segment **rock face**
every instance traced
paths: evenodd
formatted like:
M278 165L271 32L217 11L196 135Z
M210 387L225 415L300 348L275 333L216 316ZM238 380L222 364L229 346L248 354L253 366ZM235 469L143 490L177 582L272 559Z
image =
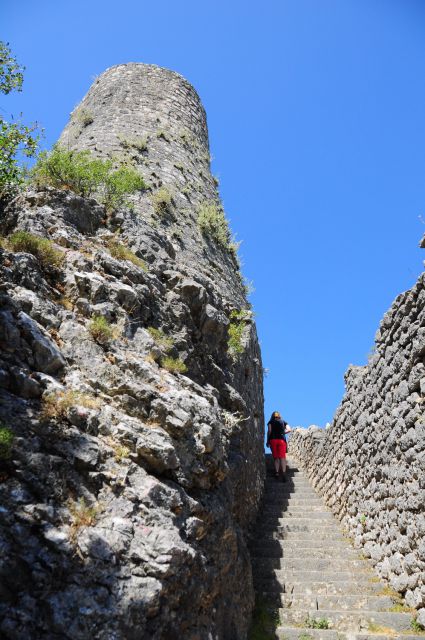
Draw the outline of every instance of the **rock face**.
M60 140L70 148L91 150L101 157L120 156L137 167L151 188L133 197L133 209L124 208L109 217L96 201L51 188L28 191L9 206L0 219L2 236L21 230L50 239L64 258L60 266L45 264L33 254L0 248L0 426L15 436L10 448L0 446L0 636L9 639L129 640L174 638L232 640L245 639L253 602L251 566L246 544L247 533L256 516L264 480L262 368L256 333L234 252L202 234L196 219L203 203L219 203L215 183L210 173L205 113L193 88L177 74L150 65L130 64L111 68L98 79L73 115ZM232 310L241 313L240 353L228 352L228 336ZM120 242L138 256L136 263L110 255L111 240ZM92 319L100 315L108 321L109 335L96 334ZM166 205L158 207L158 189L166 189L170 197ZM169 371L183 362L187 372Z
M408 606L419 609L418 621L425 625L425 514L425 423L423 407L425 384L425 274L412 289L400 295L384 317L376 336L376 348L366 367L350 367L346 374L346 393L329 429L323 430L316 427L296 431L291 439L290 450L306 470L315 487L322 495L366 556L371 558L379 574L388 580L393 588L404 595Z

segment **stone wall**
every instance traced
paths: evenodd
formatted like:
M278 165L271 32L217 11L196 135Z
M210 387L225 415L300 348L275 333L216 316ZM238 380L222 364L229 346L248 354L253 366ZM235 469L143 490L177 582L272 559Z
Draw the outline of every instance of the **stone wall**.
M201 203L220 201L210 171L205 113L193 88L180 75L150 65L128 64L105 71L73 114L60 142L70 148L89 149L101 157L121 158L139 169L150 188L132 197L133 205L109 215L95 200L47 187L24 192L1 213L0 224L3 237L20 229L51 240L64 259L58 267L41 261L30 252L14 252L6 241L0 249L0 427L14 434L10 455L0 448L0 636L7 639L129 640L133 639L244 640L253 604L251 565L246 540L261 497L264 473L262 363L255 327L234 253L200 232L196 217ZM228 353L228 330L232 310L244 310L241 354ZM90 322L99 314L113 327L113 336L103 341L94 336ZM139 260L138 264L111 256L111 240L126 246ZM172 200L163 212L155 210L154 197L160 187L168 188ZM170 371L165 357L184 363L187 372Z
M399 295L383 319L377 333L375 349L366 367L349 367L345 377L346 393L330 427L325 430L314 427L295 431L291 439L290 450L308 474L314 485L365 555L371 559L379 575L387 579L393 588L404 595L407 606L419 609L419 621L425 625L425 419L423 406L425 386L425 275L421 275L413 289Z

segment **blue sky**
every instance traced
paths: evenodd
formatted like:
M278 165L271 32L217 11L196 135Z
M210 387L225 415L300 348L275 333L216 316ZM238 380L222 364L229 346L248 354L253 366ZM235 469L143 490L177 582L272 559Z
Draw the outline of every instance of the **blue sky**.
M1 98L3 114L23 112L26 120L38 120L46 129L46 147L56 140L70 113L86 92L94 77L111 65L132 61L155 63L180 72L196 87L207 111L214 172L220 178L222 198L234 231L243 242L241 248L245 276L255 283L254 303L264 362L269 374L265 381L266 415L278 408L291 425L325 424L333 415L344 393L343 374L349 364L365 364L381 317L399 292L411 287L422 269L423 256L417 246L425 225L425 109L425 3L421 0L288 0L255 2L243 1L145 1L73 0L72 4L53 1L3 0L0 7L1 34L26 68L24 93Z

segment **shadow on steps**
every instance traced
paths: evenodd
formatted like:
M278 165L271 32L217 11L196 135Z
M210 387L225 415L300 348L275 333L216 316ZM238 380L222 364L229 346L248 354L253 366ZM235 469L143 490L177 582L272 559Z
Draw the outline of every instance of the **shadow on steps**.
M279 624L279 612L284 586L273 576L263 577L261 570L262 561L266 558L278 558L283 556L282 540L285 535L279 521L288 510L291 497L295 492L294 478L299 471L295 466L288 466L285 476L285 483L282 478L276 478L272 455L266 455L266 474L264 495L257 519L255 536L250 545L256 601L251 628L248 636L249 640L278 640L279 637L276 630Z

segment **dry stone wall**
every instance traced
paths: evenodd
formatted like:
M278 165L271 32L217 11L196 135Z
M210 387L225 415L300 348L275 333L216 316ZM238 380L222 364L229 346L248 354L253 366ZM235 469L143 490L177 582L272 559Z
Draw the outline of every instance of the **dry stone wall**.
M209 169L208 138L204 111L195 90L178 74L149 65L131 64L112 68L100 77L75 112L60 141L70 149L89 149L100 157L120 158L137 167L150 187L133 197L133 209L123 208L110 215L95 200L47 187L23 193L0 214L1 235L23 230L50 240L63 257L60 266L43 263L29 251L13 251L7 242L0 247L0 428L14 435L11 447L0 446L0 636L8 640L88 640L120 640L184 638L188 640L244 640L254 600L247 536L261 498L264 477L262 363L255 327L234 253L202 233L197 223L198 208L204 201L219 203L216 186ZM240 354L228 353L230 315L244 309ZM96 315L104 317L114 330L107 340L96 338L91 322ZM123 244L139 259L134 262L111 256L111 241ZM154 206L156 192L165 187L172 198L160 213ZM186 372L171 371L167 357L186 366Z
M290 450L306 471L316 488L353 538L357 547L362 547L365 555L371 559L380 575L388 580L393 588L404 595L407 606L419 609L418 621L425 626L425 417L424 413L425 365L425 275L421 275L413 289L399 295L383 319L376 336L375 350L365 367L350 367L345 375L346 393L330 427L326 431L313 426L306 430L298 429L292 436Z

